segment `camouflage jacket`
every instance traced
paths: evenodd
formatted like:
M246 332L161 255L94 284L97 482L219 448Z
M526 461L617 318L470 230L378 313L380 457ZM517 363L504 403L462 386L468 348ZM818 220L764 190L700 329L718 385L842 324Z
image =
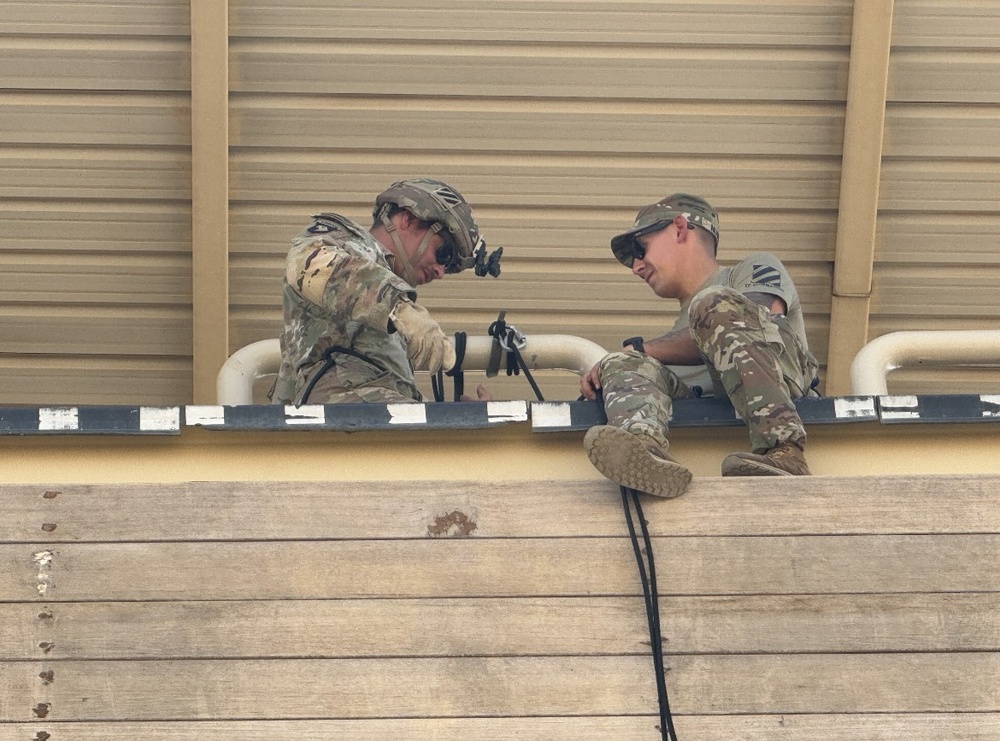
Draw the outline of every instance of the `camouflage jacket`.
M370 364L350 355L337 355L338 371L357 374L360 383L367 376L388 371L400 393L419 401L422 397L415 384L404 341L397 333L388 333L389 314L400 297L416 298L416 290L392 271L390 260L395 259L365 229L348 219L334 214L321 214L295 239L287 256L283 288L284 327L280 339L282 360L272 399L279 403L295 403L311 377L321 363L324 350L332 346L346 347L368 358Z

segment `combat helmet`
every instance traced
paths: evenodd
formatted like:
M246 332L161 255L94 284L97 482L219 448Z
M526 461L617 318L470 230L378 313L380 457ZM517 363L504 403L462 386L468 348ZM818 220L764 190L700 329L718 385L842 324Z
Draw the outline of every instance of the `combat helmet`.
M477 275L500 275L499 263L502 247L486 258L486 242L481 235L470 205L458 191L442 181L426 178L414 178L393 183L376 198L373 213L374 222L383 224L393 234L393 230L387 223L387 214L393 206L404 208L419 219L434 222L430 234L441 232L445 235L454 252L452 260L445 266L445 273L457 273L475 266ZM426 241L419 251L426 249Z

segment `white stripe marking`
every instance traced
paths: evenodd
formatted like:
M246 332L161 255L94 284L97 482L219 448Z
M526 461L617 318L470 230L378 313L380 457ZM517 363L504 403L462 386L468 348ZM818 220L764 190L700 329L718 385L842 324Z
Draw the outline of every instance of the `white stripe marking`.
M221 426L225 424L224 407L219 405L193 405L185 407L185 421L187 425Z
M489 423L522 422L527 421L528 417L528 409L527 402L520 400L513 401L487 402L487 414Z
M531 409L532 426L542 428L572 427L571 407L570 403L546 402L532 402Z
M427 423L426 410L425 404L421 403L401 403L397 404L392 403L385 405L390 416L390 424L401 424L414 425Z
M180 427L180 407L144 407L139 408L140 423L140 430L151 431L177 431Z
M51 431L62 430L75 430L79 429L78 408L72 407L68 408L39 408L38 412L39 416L38 429Z

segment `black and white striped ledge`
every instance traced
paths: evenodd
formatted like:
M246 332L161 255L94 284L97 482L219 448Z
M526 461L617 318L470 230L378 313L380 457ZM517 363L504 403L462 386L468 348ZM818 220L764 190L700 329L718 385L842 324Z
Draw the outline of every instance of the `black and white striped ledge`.
M61 406L0 408L0 436L39 435L179 435L185 427L240 431L321 430L348 431L407 429L484 429L500 425L530 422L533 432L581 431L606 421L602 409L592 401L529 402L517 400L492 402L306 405L301 407L277 405L219 406ZM919 396L894 396L824 397L801 400L796 404L806 425L820 425L871 422L887 424L1000 422L1000 395L923 395ZM741 425L727 399L695 399L675 401L673 427L697 428Z
M287 405L220 406L186 406L184 412L186 425L216 429L267 430L314 429L352 431L414 428L429 429L482 429L498 425L528 421L528 404L525 400L511 401L446 403L350 404L305 405L298 407Z
M805 424L837 424L879 420L876 396L856 397L825 397L802 399L795 404ZM607 422L604 412L597 404L587 401L571 402L533 402L531 412L533 430L537 432L552 432L581 430ZM675 428L737 426L742 425L728 399L708 398L675 401L671 426Z
M182 423L182 407L118 406L59 406L55 407L12 407L0 408L0 435L71 434L104 435L149 435L180 434Z
M881 422L888 424L909 423L959 423L992 422L1000 421L1000 395L935 395L905 396L878 396Z

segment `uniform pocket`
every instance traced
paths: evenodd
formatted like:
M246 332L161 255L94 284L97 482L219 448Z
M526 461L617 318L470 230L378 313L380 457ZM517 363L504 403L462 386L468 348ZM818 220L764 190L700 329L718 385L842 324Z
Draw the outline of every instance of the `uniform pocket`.
M783 317L773 317L765 307L755 304L758 315L758 320L764 342L785 346L785 339L778 322L783 322L787 324L787 320Z

